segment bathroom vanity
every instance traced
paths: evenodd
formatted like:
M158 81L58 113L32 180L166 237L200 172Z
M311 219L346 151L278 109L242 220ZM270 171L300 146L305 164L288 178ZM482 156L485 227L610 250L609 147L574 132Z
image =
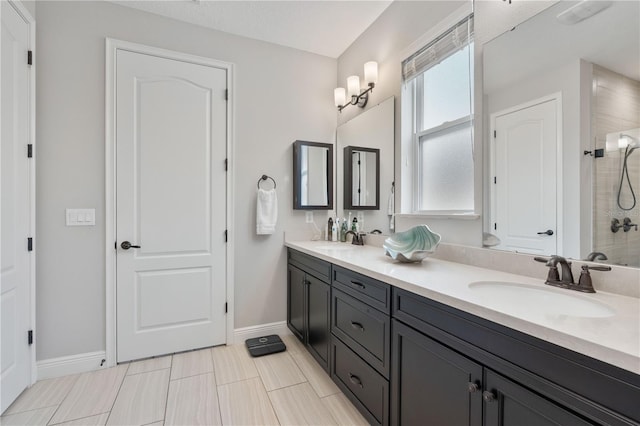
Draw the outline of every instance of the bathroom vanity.
M384 256L382 248L369 246L359 247L327 242L287 242L289 263L288 302L288 326L330 374L335 382L371 424L498 425L577 425L598 424L627 425L640 423L640 382L639 301L635 298L599 292L594 295L574 295L587 316L554 311L553 296L564 297L569 290L551 289L540 280L436 259L427 259L421 264L399 264ZM526 289L523 297L497 299L483 289L514 282ZM535 291L550 298L548 303L536 303Z

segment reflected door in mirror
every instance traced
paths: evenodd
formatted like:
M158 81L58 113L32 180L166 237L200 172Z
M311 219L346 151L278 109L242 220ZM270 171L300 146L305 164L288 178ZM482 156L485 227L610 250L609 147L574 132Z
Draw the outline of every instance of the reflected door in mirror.
M380 191L379 187L380 175L380 150L372 148L353 147L349 146L344 148L344 201L345 209L359 210L379 210L379 205Z
M329 144L303 141L295 141L293 147L294 175L294 209L313 209L320 210L325 209L329 210L333 208L333 145Z

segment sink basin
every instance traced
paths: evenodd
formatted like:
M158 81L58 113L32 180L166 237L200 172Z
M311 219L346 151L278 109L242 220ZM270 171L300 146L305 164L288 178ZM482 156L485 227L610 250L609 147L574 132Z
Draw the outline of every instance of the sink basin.
M602 318L614 316L615 312L611 307L601 302L593 300L571 290L556 289L539 287L520 283L506 282L483 281L471 283L468 287L482 298L482 303L489 307L505 311L517 311L530 310L542 314L559 315L590 318Z
M336 244L323 245L315 247L313 248L320 250L331 250L336 251L351 250L357 247L359 247L358 246L350 244L351 243L334 243Z

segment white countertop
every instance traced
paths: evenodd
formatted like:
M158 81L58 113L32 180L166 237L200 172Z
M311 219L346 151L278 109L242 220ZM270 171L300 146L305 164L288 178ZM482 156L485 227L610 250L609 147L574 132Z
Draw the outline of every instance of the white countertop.
M430 258L425 259L422 263L399 263L386 256L382 248L371 246L353 246L348 244L323 241L286 241L286 246L403 289L533 336L635 373L640 375L640 299L604 292L588 294L552 287L544 284L545 275L539 279ZM470 283L480 281L515 282L558 293L560 297L567 295L606 305L614 311L613 316L588 318L555 313L544 313L544 306L532 305L525 297L489 297L469 287Z

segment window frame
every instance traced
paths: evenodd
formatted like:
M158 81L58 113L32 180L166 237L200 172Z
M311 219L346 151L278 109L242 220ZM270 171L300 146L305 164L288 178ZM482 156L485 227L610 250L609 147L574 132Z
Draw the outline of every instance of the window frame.
M475 49L475 36L469 45L473 45L470 50L469 57L469 62L472 66L469 74L470 94L470 114L449 122L445 122L439 125L423 130L417 129L423 129L424 111L424 75L429 69L420 74L407 83L407 89L412 99L411 105L412 122L411 153L413 158L412 167L412 180L411 213L415 215L426 216L476 216L477 195L475 189L476 184L475 173L476 163L475 158L474 109L474 86L473 81L475 73L474 55ZM420 208L422 204L422 188L421 139L427 135L446 131L448 129L459 126L468 122L471 134L471 151L474 170L472 171L473 179L471 183L474 187L472 205L470 209L440 210L424 210ZM449 57L459 52L459 50L450 55Z

